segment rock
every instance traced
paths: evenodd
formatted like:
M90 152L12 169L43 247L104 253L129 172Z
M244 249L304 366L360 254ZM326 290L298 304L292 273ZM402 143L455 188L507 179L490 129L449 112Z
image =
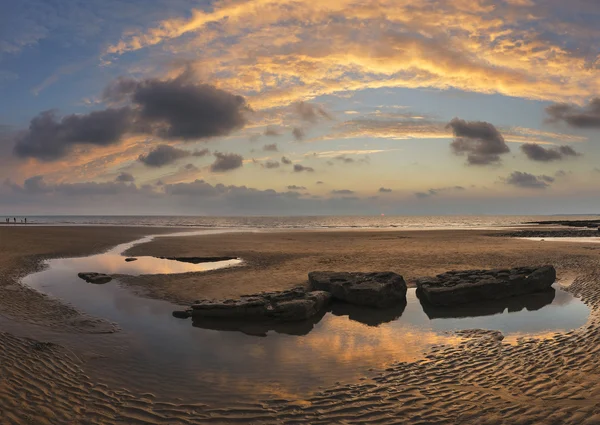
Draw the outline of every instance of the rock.
M190 263L194 264L198 264L210 262L216 262L233 260L237 260L238 257L225 256L205 257L166 257L162 256L157 258L164 259L176 261Z
M334 299L340 300L353 304L380 308L387 307L404 302L406 298L407 286L402 276L392 272L374 272L370 273L350 272L322 272L316 271L308 273L309 282L312 289L326 291L330 293Z
M307 291L303 288L295 288L291 290L276 292L269 292L252 295L243 296L238 299L232 299L216 301L205 300L191 306L191 313L193 318L211 318L262 320L266 319L280 321L294 321L305 320L317 315L327 306L331 298L329 293L321 291Z
M191 312L188 310L185 310L181 311L173 311L172 313L173 317L182 319L186 319L190 317L191 317Z
M125 258L126 263L127 262L130 262L137 261L137 258L131 257L127 257L129 258Z
M417 294L421 300L435 306L450 306L486 300L494 300L521 295L539 292L548 291L556 279L556 271L552 265L537 267L521 267L508 270L476 270L468 271L468 278L456 277L459 272L451 271L432 278L424 278L416 280L417 288Z
M84 280L89 283L96 284L104 284L110 282L112 279L112 277L108 275L100 273L92 272L81 272L83 273L78 273L78 277Z

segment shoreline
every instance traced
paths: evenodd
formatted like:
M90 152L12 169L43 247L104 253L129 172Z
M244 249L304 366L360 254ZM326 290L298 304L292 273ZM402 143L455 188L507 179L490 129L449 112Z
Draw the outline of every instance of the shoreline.
M419 276L453 269L504 266L545 260L557 263L562 279L578 277L566 290L581 297L591 309L588 325L546 340L525 340L514 346L504 344L490 331L464 331L457 347L435 347L419 362L394 364L384 371L374 371L373 379L333 386L302 401L287 397L225 408L198 407L181 400L168 408L154 397L93 383L84 371L94 357L73 348L42 345L0 332L0 347L4 348L7 360L0 367L0 372L16 377L0 393L0 409L17 423L27 415L32 418L40 417L36 407L58 422L76 423L83 418L89 420L91 412L61 408L93 402L99 406L117 406L96 417L99 423L117 423L117 417L132 418L143 415L139 423L154 424L161 417L177 418L193 411L197 418L191 423L226 422L234 418L263 423L276 423L292 419L319 424L342 419L360 422L392 415L401 418L421 410L422 420L438 423L480 423L483 418L492 419L502 409L512 406L520 417L541 419L558 411L533 401L555 396L562 400L560 413L564 423L578 411L583 411L586 417L593 417L593 398L600 394L593 370L600 365L594 353L600 352L598 266L596 248L584 243L538 244L532 249L529 241L490 237L482 232L462 231L352 231L225 233L217 235L158 238L129 250L139 255L167 254L175 256L216 254L235 250L250 259L250 267L244 269L161 277L144 276L123 282L128 288L148 291L143 296L161 299L176 298L185 299L200 292L209 296L255 292L263 288L285 288L306 277L305 269L368 270L395 269L410 279ZM22 226L14 226L10 236L16 247L5 246L3 272L0 278L0 308L3 315L10 314L16 322L10 328L32 322L39 334L58 332L67 336L78 331L68 324L68 317L37 297L27 303L9 307L10 299L31 298L32 294L19 294L20 290L5 288L49 257L85 255L101 252L140 236L156 233L156 228L113 228L48 226L44 231L21 232ZM23 388L38 395L32 408L17 409L10 403L24 396ZM65 398L57 404L50 386L52 381L60 383ZM335 412L341 398L353 414L340 415ZM515 397L487 388L499 385L506 387ZM77 382L87 382L85 391L74 389ZM0 237L7 241L7 227L0 227ZM139 405L137 412L127 410L127 403ZM371 412L366 416L359 415L359 405ZM557 377L548 382L540 380L540 376ZM43 371L41 367L53 370L57 377ZM573 387L572 380L576 374L579 387ZM485 368L486 374L474 373L478 368ZM560 376L571 378L565 381L555 381ZM160 233L173 233L172 227ZM530 370L530 364L535 364L538 370Z

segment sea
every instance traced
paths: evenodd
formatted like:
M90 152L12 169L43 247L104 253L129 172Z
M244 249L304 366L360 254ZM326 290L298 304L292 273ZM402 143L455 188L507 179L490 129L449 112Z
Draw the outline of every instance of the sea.
M212 228L253 229L403 229L407 230L468 229L486 229L509 228L524 226L529 222L552 220L600 220L600 215L547 215L541 216L495 215L403 216L241 216L237 217L231 216L224 217L208 216L136 216L132 215L96 216L88 215L80 216L27 216L27 225L86 226L129 226L195 228L200 229ZM16 217L16 225L20 225L24 217ZM3 219L0 224L5 224ZM11 226L13 221L11 216Z

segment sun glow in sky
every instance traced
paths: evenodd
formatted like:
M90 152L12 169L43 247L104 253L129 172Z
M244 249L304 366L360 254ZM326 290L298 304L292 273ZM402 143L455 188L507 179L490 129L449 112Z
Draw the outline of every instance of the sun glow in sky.
M137 214L285 215L312 214L493 214L592 213L600 210L599 185L600 81L599 74L600 4L587 0L420 0L330 0L321 2L290 0L87 0L22 0L0 3L0 159L0 213Z

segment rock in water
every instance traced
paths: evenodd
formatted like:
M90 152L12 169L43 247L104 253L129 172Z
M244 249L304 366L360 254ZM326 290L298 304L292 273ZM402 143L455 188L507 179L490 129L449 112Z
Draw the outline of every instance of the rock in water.
M406 297L407 287L403 277L393 272L371 272L373 273L316 271L308 273L309 282L312 289L330 292L333 298L353 304L380 308L392 306L405 301Z
M449 306L487 300L494 300L538 292L547 291L556 280L556 272L554 267L550 265L535 267L522 267L510 269L451 271L429 278L417 279L417 295L423 300L435 306Z
M327 306L331 298L329 293L321 291L308 292L303 288L295 288L291 290L276 292L268 292L245 296L232 300L212 301L208 300L193 304L191 312L193 318L215 318L234 319L292 321L305 320L317 315Z
M129 258L125 258L126 263L127 262L130 262L137 261L137 258L133 257L127 257Z
M78 277L84 280L89 283L96 284L104 284L110 282L112 279L112 277L108 275L100 273L92 272L81 272L83 273L78 273Z
M173 317L182 319L186 319L190 317L191 317L191 312L188 310L183 310L179 311L173 311L172 313Z

